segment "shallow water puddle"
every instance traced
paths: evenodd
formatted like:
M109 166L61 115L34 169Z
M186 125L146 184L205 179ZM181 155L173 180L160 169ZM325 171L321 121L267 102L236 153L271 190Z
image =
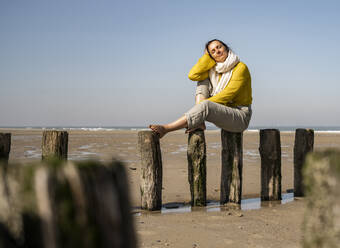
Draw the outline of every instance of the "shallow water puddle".
M248 210L252 210L259 209L262 207L271 207L279 205L288 203L294 201L294 193L286 193L282 195L282 201L261 201L261 198L252 198L241 200L241 204L240 208L234 205L230 206L226 205L220 205L220 203L216 201L207 201L207 206L203 207L193 207L190 205L182 203L168 203L163 205L161 211L150 212L142 210L139 208L135 208L133 212L134 216L141 216L142 214L159 213L163 214L174 213L186 213L194 211L218 212L221 211L228 211L232 209Z
M294 201L294 193L285 193L287 194L282 194L282 200L280 201L262 201L260 200L262 199L258 198L245 199L241 201L241 210L250 210L259 209L262 207L271 207L277 205L284 204Z

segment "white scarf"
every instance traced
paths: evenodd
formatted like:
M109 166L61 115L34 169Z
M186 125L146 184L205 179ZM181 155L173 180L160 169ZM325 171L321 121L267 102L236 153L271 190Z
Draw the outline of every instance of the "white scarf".
M212 84L213 90L212 89L213 95L212 93L213 96L222 91L227 85L232 75L232 71L234 67L238 64L240 60L238 56L229 49L228 55L225 61L221 63L217 63L214 67L209 70L209 77ZM219 80L219 74L221 74L222 72L222 76Z

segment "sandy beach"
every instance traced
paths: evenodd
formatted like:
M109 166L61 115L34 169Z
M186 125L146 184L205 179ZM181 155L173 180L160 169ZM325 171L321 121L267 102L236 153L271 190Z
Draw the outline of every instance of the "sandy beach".
M140 203L139 182L140 164L137 149L137 130L115 130L107 131L69 130L69 142L68 159L73 160L98 159L104 162L114 158L124 161L127 169L131 195L131 201L134 208L136 228L140 247L284 247L300 247L301 233L301 224L303 219L304 205L304 198L293 199L284 204L266 204L260 205L251 210L233 210L222 208L206 208L190 209L185 213L145 213L138 210ZM186 155L187 137L182 130L166 135L161 141L161 145L163 165L163 204L174 203L188 203L190 199ZM243 141L243 199L257 198L260 194L260 158L258 150L259 144L259 133L255 131L245 131ZM23 163L41 160L41 147L42 129L0 129L0 132L12 132L12 143L9 163ZM220 166L220 154L221 150L220 137L220 130L207 130L206 134L207 148L207 199L211 202L219 202ZM294 132L281 132L282 162L282 192L285 193L293 188L293 160ZM340 148L340 132L315 132L315 149L323 149L328 147Z

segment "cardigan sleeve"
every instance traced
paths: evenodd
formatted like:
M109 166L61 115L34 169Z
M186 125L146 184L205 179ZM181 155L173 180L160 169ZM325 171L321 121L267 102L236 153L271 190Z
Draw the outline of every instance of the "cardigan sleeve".
M242 63L239 63L237 67L237 68L234 69L232 77L229 82L227 86L222 91L215 95L207 99L213 102L226 105L226 104L234 102L233 101L233 100L241 90L245 87L246 87L247 82L249 82L250 78L250 74L248 69L246 65Z
M208 55L210 54L205 53L192 68L189 73L188 76L190 80L195 81L201 81L209 77L209 70L217 63Z

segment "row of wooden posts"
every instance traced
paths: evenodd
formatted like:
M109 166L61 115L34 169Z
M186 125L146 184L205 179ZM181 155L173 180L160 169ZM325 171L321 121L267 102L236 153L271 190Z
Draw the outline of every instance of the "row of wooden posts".
M142 208L149 210L157 210L161 209L162 203L162 162L160 145L158 136L154 133L150 131L140 131L138 134L138 145L141 155L141 190ZM223 204L229 203L236 204L241 204L242 190L243 148L243 133L234 133L221 130L221 139L222 147L221 158L221 167L220 203ZM276 129L262 129L260 132L260 138L259 151L261 159L261 200L281 200L281 149L280 132ZM189 134L188 139L187 157L188 163L188 178L190 186L191 198L191 206L206 206L206 145L204 131L198 130ZM295 135L294 154L294 196L304 196L302 174L302 169L307 153L313 151L314 141L314 131L310 129L296 129Z
M141 173L140 177L141 207L147 210L159 210L162 206L162 163L161 150L158 136L153 131L140 131L138 134L138 147L141 157ZM222 158L220 200L220 204L231 203L240 204L242 195L243 144L243 133L234 133L221 130ZM280 132L276 129L262 129L260 132L260 141L259 150L261 158L261 200L281 200L281 151ZM206 145L204 131L199 130L189 134L188 139L187 157L188 163L188 180L190 185L191 199L192 206L206 206ZM294 196L303 196L302 171L302 167L307 153L313 150L314 140L314 131L310 129L297 129L295 134L294 157ZM42 139L42 159L50 157L57 157L61 159L67 159L68 143L68 133L65 131L44 131ZM7 133L0 133L0 160L8 161L11 143L11 134Z

